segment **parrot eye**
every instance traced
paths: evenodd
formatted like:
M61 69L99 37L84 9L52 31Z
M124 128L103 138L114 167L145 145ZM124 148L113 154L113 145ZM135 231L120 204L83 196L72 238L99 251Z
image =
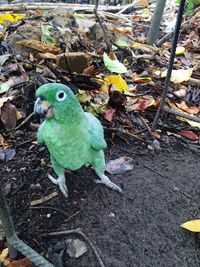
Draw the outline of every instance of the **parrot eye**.
M64 101L65 100L67 96L65 92L63 91L59 91L58 93L57 91L56 98L58 101Z

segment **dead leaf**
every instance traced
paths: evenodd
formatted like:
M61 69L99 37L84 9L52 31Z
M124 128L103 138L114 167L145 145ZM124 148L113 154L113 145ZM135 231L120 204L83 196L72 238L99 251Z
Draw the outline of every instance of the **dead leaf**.
M176 104L178 107L179 108L184 111L185 111L190 114L198 114L200 110L198 107L194 106L192 106L188 107L185 102L185 101L180 102L182 103L176 103Z
M196 140L199 139L199 136L195 133L193 131L185 130L181 130L179 133L180 135L192 140Z
M57 55L55 54L59 54L61 52L60 48L56 47L55 45L51 45L45 44L37 40L22 40L24 41L19 41L15 43L23 46L45 53L47 52Z
M193 68L189 68L191 69L186 69L172 70L172 72L171 76L170 81L176 84L181 83L184 81L188 81L190 78L192 74L193 70ZM165 71L161 73L161 78L162 78L166 77L167 71L166 69Z
M183 47L177 47L176 49L176 53L174 53L178 56L183 55L185 52L185 48Z
M3 249L3 250L0 255L0 263L4 263L5 260L8 256L8 248L7 248Z
M90 58L91 60L91 56L86 53L82 52L67 52L69 53L64 53L57 56L56 63L56 65L60 68L64 69L68 71L69 69L71 72L82 73L87 67L88 69Z
M184 223L180 225L181 227L190 231L195 232L200 232L200 219L195 219L197 220L191 220Z
M121 76L120 74L116 75L110 75L104 78L104 81L109 85L113 84L117 90L117 91L121 92L126 91L128 91L128 86L126 82Z
M47 52L45 53L41 53L37 54L41 57L39 58L45 59L49 59L56 60L56 55L52 53Z
M139 0L139 2L140 6L147 7L149 6L149 1L147 0Z
M129 157L125 156L124 156L117 159L108 161L108 163L106 165L106 171L111 174L121 174L131 170L133 170L133 159Z
M128 112L135 111L142 112L147 108L150 106L155 106L157 105L154 99L151 95L147 95L147 96L142 97L138 99L133 98L131 97L127 97L127 99L126 108Z
M103 118L108 121L111 122L113 119L116 113L116 109L112 108L108 109L103 113Z
M15 106L9 102L8 102L4 103L4 104L1 109L1 117L0 115L1 120L3 123L6 130L14 129L16 127L17 117L16 113L17 111Z
M4 139L1 133L0 135L0 146L4 146L5 142L4 143Z
M4 82L5 83L0 83L0 94L6 92L11 88L14 86L19 85L25 82L26 82L26 78L22 75L20 76L14 76L9 78L8 81Z
M0 115L1 113L1 108L4 104L6 102L9 100L13 100L14 98L14 96L11 96L7 97L1 97L0 100Z
M21 266L25 267L29 267L32 266L32 262L27 258L22 258L24 259L16 260L11 260L10 265L9 267L23 267Z

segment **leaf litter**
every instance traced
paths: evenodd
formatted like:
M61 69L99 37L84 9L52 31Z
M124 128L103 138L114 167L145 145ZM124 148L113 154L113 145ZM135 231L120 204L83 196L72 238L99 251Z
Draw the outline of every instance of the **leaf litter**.
M73 90L85 110L100 118L106 131L112 134L112 140L117 136L127 139L139 140L147 146L150 151L156 151L161 149L160 142L165 139L166 135L172 135L192 141L199 139L200 122L196 122L177 116L173 116L167 121L162 116L157 133L151 133L151 125L160 101L171 47L170 38L157 47L146 45L147 27L150 23L152 12L152 7L148 1L139 1L136 6L140 8L131 8L126 15L117 11L98 10L98 14L103 22L111 49L106 46L104 31L97 21L92 9L87 12L67 9L31 10L25 13L3 12L0 16L0 36L1 40L0 51L0 105L1 133L0 137L1 155L1 160L8 162L15 157L15 150L9 148L13 141L13 130L17 127L31 114L33 106L35 89L42 84L50 82L59 82L69 85L74 85ZM173 110L177 110L186 114L194 115L200 119L200 92L199 87L200 81L199 46L200 42L199 29L199 10L192 17L186 16L184 24L176 54L166 106ZM125 156L108 162L106 169L110 174L120 174L133 169L134 167L132 158ZM174 20L170 25L167 16L161 28L160 40L174 27ZM192 231L199 231L199 221L194 225L186 224L181 226ZM176 8L168 7L169 12L173 18ZM1 257L6 260L6 251L3 251ZM23 263L26 267L30 263ZM172 122L173 126L167 125ZM170 131L166 130L170 126Z

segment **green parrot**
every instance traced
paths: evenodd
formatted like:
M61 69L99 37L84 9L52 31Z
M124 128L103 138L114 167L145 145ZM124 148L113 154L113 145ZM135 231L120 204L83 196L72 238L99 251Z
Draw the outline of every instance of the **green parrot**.
M58 184L60 189L66 198L68 195L68 191L65 179L65 169L74 171L84 166L91 165L100 179L96 183L103 183L108 187L121 193L122 191L120 187L115 184L104 174L105 170L105 161L103 149L105 149L107 145L104 139L103 127L97 118L90 113L84 112L76 97L68 86L56 83L49 83L39 87L36 92L37 99L34 108L34 112L46 118L39 128L37 134L38 143L45 143L50 153L52 166L58 178L56 179L49 175L48 176L53 183Z

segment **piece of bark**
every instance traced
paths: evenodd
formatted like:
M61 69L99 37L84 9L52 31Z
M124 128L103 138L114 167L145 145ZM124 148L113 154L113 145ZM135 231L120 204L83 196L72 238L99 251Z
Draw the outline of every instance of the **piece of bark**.
M84 70L89 66L89 62L91 58L88 54L81 52L68 52L70 53L66 53L58 55L57 58L56 63L58 67L66 70L71 72L72 73L74 72L79 73L83 73Z

